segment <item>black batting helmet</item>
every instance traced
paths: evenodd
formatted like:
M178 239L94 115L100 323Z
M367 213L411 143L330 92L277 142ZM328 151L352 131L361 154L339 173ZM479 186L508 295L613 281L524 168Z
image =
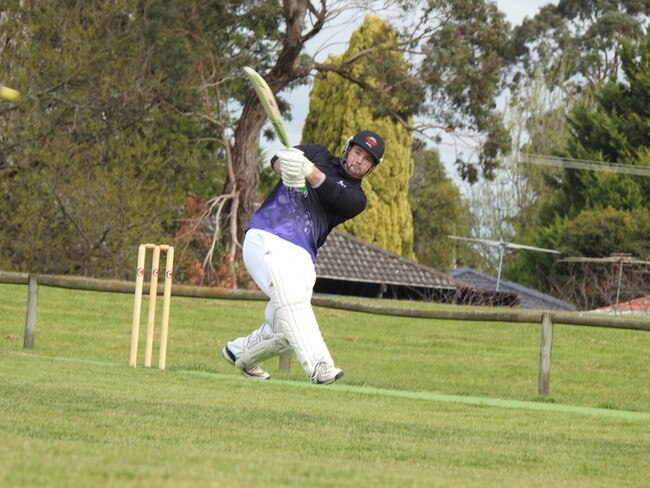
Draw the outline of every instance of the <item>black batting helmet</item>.
M369 153L373 158L376 165L382 161L385 148L385 145L383 140L376 132L368 130L363 130L348 139L344 151L346 152L349 150L350 144L355 144L361 147Z

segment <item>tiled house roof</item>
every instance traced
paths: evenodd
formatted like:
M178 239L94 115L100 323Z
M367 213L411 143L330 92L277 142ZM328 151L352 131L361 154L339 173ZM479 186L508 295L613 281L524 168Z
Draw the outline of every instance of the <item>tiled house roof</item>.
M334 230L329 236L326 242L319 251L316 266L317 277L321 278L371 283L381 283L389 285L398 285L433 288L455 289L455 284L449 276L437 271L406 259L396 254L391 253L342 231Z
M617 314L615 313L634 315L643 315L650 316L650 296L646 296L628 301L617 305L611 305L593 310L595 312Z
M519 297L519 301L522 308L529 309L562 310L575 310L575 306L551 296L515 283L501 280L499 284L500 291L514 293ZM450 273L453 278L477 289L492 290L496 289L497 278L473 269L465 268L459 268L454 270Z
M518 304L518 296L509 292L477 290L458 283L448 275L377 247L342 231L334 230L319 251L316 266L317 278L314 291L320 293L385 298L420 300L444 303L496 306L514 306Z

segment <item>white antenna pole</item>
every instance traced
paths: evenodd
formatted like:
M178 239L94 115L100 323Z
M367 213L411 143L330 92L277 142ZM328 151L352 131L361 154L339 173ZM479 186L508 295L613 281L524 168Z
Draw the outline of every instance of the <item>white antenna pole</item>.
M501 245L499 249L500 249L499 263L498 272L497 282L496 287L496 291L499 291L500 279L501 279L502 265L504 250L505 246Z
M615 306L615 313L618 313L619 300L621 285L622 276L623 268L623 260L621 260L619 268L618 284L617 289L616 299Z

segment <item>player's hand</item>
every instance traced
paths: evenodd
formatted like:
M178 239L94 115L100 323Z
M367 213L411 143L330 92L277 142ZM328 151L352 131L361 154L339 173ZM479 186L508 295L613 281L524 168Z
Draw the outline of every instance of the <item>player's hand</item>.
M282 180L285 186L293 188L303 188L305 185L305 180L300 171L300 165L296 162L297 158L303 154L300 150L293 148L286 148L279 151L275 155L279 161Z
M292 170L286 169L284 161L280 160L281 168L281 177L283 182L285 186L292 188L302 188L306 185L304 177L299 173Z
M281 162L282 172L288 171L288 173L301 175L303 179L308 177L314 169L313 163L307 158L304 155L301 151L295 148L286 148L277 152L276 155Z

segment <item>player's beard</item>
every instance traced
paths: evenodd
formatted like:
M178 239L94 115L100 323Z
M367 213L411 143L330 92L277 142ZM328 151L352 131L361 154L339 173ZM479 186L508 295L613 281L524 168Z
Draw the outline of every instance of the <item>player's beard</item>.
M367 171L363 172L363 166L356 163L349 164L347 160L347 154L341 158L341 163L346 172L352 177L359 180L370 174L374 169L376 165L372 165Z

